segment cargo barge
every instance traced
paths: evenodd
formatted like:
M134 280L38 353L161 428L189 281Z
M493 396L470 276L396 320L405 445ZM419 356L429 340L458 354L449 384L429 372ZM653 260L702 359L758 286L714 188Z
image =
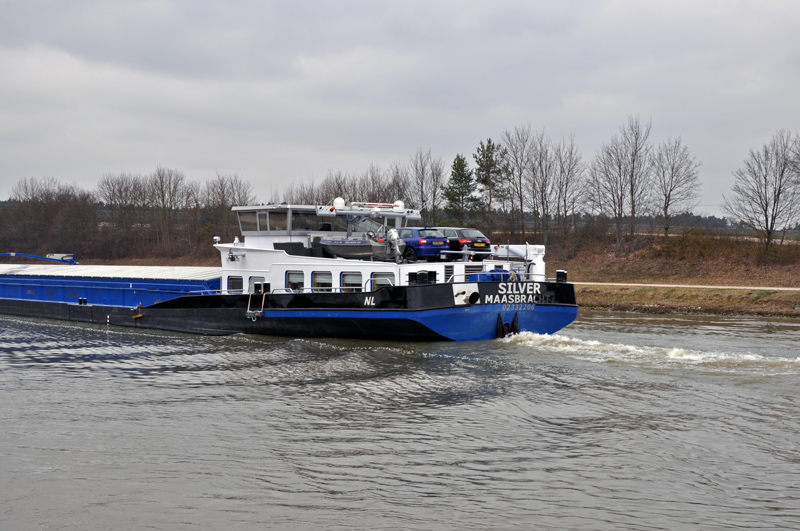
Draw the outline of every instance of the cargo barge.
M21 316L212 335L244 333L296 337L336 337L412 341L453 340L488 340L518 332L554 333L575 320L578 309L573 285L567 282L566 273L560 270L552 280L545 276L544 246L496 246L480 260L474 260L475 251L447 252L431 262L408 261L403 254L404 242L397 237L397 229L421 218L418 211L405 208L403 204L347 203L338 198L329 205L268 205L235 207L242 238L229 243L214 242L221 259L221 267L86 266L82 265L0 265L0 313ZM336 254L346 248L345 257Z

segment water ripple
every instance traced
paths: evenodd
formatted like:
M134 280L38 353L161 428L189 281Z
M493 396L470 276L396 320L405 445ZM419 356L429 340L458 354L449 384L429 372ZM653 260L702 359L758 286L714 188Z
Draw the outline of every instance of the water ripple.
M800 525L797 442L800 438L796 358L788 354L795 329L784 323L766 328L761 341L770 349L755 350L752 326L736 322L727 336L719 333L725 323L685 320L679 323L626 320L622 326L606 317L587 316L557 337L522 334L493 342L415 344L235 337L214 338L0 318L0 467L4 525L14 528L48 527L109 528L306 528L343 529L420 528L508 529L538 527L555 529L796 528Z

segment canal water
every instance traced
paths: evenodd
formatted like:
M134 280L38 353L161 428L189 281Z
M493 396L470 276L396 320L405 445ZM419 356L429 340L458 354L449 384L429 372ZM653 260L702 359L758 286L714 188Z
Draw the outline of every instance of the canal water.
M0 529L644 529L800 529L800 322L746 318L688 317L583 312L575 323L555 336L522 335L489 342L411 344L265 338L242 336L215 338L0 317Z

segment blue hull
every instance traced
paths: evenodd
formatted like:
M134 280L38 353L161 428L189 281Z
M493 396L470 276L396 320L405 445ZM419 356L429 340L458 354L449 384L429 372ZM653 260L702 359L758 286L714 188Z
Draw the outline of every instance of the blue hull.
M312 326L322 323L335 326L341 330L340 335L347 335L348 329L372 327L386 337L391 336L393 331L383 324L404 322L428 329L433 334L444 340L462 341L495 339L498 335L498 314L506 330L511 330L516 316L519 332L531 332L539 334L552 334L572 323L577 318L578 306L554 305L536 305L526 309L513 309L515 305L484 304L472 306L424 310L381 310L375 309L353 310L265 310L260 318L279 328L281 322L292 321L296 323L307 322Z
M311 291L265 294L214 294L219 285L219 278L196 280L161 278L104 277L8 274L0 276L0 313L122 326L214 335L242 333L294 337L331 337L410 341L453 340L490 340L514 332L553 333L570 324L577 315L574 287L568 283L504 281L480 277L469 283L438 283L404 286L387 286L371 292L317 292Z

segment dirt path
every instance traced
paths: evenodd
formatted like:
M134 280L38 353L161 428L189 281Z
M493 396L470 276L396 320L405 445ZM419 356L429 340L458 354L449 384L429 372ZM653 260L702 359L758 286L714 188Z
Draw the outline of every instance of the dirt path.
M713 285L696 285L674 284L631 283L594 282L572 282L577 286L612 286L636 288L643 288L647 287L654 288L672 288L701 289L721 289L744 290L775 291L800 291L800 287L773 287L751 286L735 286Z

